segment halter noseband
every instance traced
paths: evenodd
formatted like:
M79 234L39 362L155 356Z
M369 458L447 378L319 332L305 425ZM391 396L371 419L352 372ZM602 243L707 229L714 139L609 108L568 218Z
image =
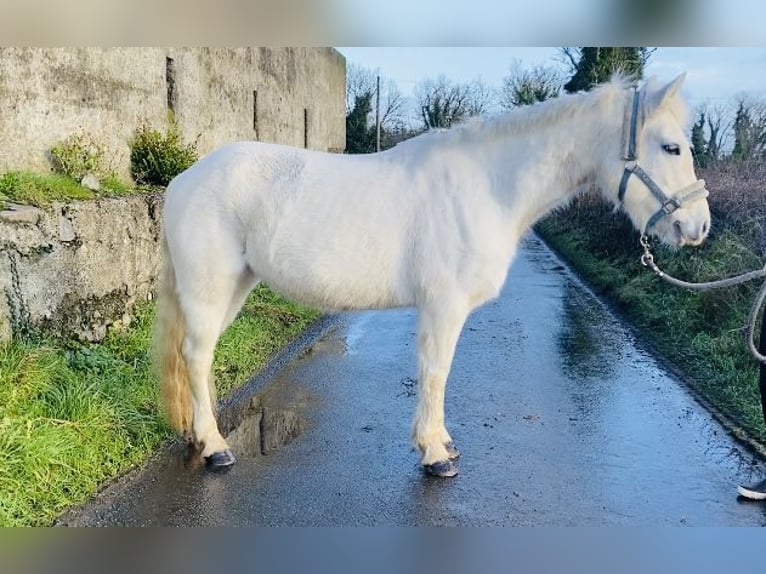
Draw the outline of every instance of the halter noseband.
M633 93L632 104L625 116L623 158L626 162L624 171L619 186L618 198L621 205L623 204L629 178L632 174L640 179L660 203L661 207L649 220L646 226L646 232L665 216L672 213L685 204L708 196L708 191L705 187L705 181L700 179L670 196L666 195L661 188L638 164L637 141L639 129L638 121L641 95L636 88Z

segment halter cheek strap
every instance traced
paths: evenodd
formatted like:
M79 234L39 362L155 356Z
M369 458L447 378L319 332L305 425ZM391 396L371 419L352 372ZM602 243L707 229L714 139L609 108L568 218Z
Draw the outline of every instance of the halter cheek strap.
M633 161L637 160L638 124L640 106L642 95L638 89L634 89L631 104L625 111L624 125L623 130L624 135L623 146L623 158L627 161Z
M627 184L632 174L639 178L660 203L660 208L649 220L646 226L646 232L664 217L672 213L685 204L708 196L704 180L700 179L670 196L664 193L661 187L638 164L637 146L639 126L638 126L641 98L640 92L636 89L633 93L632 104L626 111L626 123L624 130L625 138L623 148L623 158L626 162L620 183L618 197L620 204L624 204L624 199L627 189Z

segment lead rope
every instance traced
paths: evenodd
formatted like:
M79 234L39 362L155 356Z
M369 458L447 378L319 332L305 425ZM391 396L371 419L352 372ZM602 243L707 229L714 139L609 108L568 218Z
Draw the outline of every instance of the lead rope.
M654 261L654 257L650 249L649 237L642 234L640 242L644 252L641 258L642 265L650 269L658 276L674 286L700 291L714 290L733 286L759 278L766 278L766 264L762 269L749 272L721 280L708 282L693 283L680 280L669 275L660 269ZM766 364L766 357L759 352L754 342L754 332L758 314L766 296L766 279L757 294L748 314L747 322L744 327L744 333L747 347L753 357L762 364Z

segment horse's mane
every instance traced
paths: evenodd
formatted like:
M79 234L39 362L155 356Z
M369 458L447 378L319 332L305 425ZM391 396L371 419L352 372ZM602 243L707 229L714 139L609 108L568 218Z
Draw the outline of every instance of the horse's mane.
M496 137L506 136L511 133L522 134L556 121L560 118L576 116L596 106L600 106L607 112L614 113L616 118L622 118L625 102L625 92L634 83L624 75L616 74L608 81L587 92L564 94L542 102L516 108L498 115L483 118L477 117L471 118L465 122L448 129L433 129L395 146L426 146L432 143L467 143L479 139L485 140ZM684 127L689 118L686 104L678 97L672 104L671 112Z

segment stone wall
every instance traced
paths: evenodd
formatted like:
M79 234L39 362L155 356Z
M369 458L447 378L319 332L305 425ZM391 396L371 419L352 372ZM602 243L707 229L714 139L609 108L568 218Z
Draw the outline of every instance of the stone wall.
M129 141L142 121L162 131L168 126L168 112L171 108L187 141L197 141L201 154L235 140L260 140L330 151L342 151L345 147L345 60L336 50L325 48L20 48L0 47L0 173L13 169L50 170L49 148L75 133L85 132L106 149L106 158L118 175L129 177Z
M6 340L14 333L20 334L40 328L84 340L100 340L110 324L129 324L134 304L150 298L160 266L159 240L162 194L148 194L127 197L57 204L45 209L23 206L0 211L0 340Z
M343 151L345 144L345 60L336 50L321 48L246 48L230 49L186 48L0 48L0 173L14 169L49 171L48 149L75 133L86 132L104 147L112 168L122 177L129 177L129 141L142 121L164 131L171 109L187 141L196 140L201 154L233 140L261 140L328 151ZM0 340L7 340L12 334L42 328L88 341L103 338L109 325L129 323L135 303L150 297L159 268L159 236L162 195L138 195L130 197L53 205L44 209L21 206L0 206Z

